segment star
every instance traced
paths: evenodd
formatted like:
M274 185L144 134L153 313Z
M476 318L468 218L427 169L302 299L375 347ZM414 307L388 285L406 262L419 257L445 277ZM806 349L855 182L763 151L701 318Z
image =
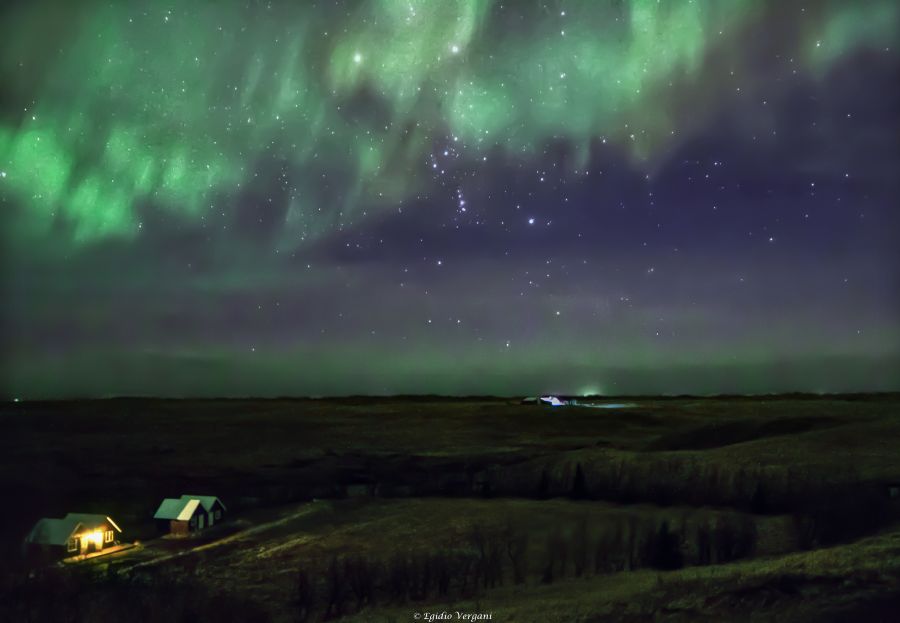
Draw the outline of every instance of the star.
M186 0L136 12L134 3L49 1L64 4L81 34L46 41L44 3L16 2L16 35L7 44L0 118L0 191L4 267L0 279L12 374L5 395L112 393L146 388L149 393L250 393L536 391L529 382L571 393L609 371L621 390L670 392L890 389L891 337L900 332L890 291L897 278L899 188L890 175L900 164L895 137L900 3L885 0L784 9L781 3L734 0L726 12L703 2L569 2L267 2ZM790 361L791 375L777 375L775 361ZM863 319L867 339L854 335Z

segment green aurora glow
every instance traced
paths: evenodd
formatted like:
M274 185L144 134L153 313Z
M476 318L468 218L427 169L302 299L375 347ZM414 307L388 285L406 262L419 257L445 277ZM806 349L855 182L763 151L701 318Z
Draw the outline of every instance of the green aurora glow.
M695 102L688 92L705 90L703 61L710 53L729 55L727 43L761 14L757 0L656 2L656 0L567 2L564 10L534 3L539 18L508 25L498 4L483 0L380 0L327 8L304 2L269 12L204 1L157 3L137 16L127 3L99 4L48 29L60 46L35 38L28 22L46 19L34 4L25 4L3 23L3 78L23 104L21 116L4 118L0 127L0 160L6 188L25 208L14 235L45 237L62 225L77 245L141 235L140 205L149 203L190 224L232 207L225 197L253 183L255 161L265 159L319 174L280 179L290 205L282 233L285 248L359 221L361 200L387 208L424 190L423 164L438 137L456 137L469 153L488 154L495 148L514 156L532 154L552 138L570 139L586 158L590 141L599 137L624 144L636 158L649 158L664 149L684 122L684 101ZM812 8L805 39L797 43L798 62L823 67L852 47L890 39L900 14L900 4L891 1L874 3L877 21L842 2ZM377 95L381 114L348 115L354 96L362 90ZM335 187L326 198L317 189L324 182ZM328 179L332 171L340 171L340 181ZM736 68L738 57L723 59Z
M900 3L895 0L341 0L16 1L0 8L0 297L0 396L45 397L122 394L195 395L433 392L454 393L576 392L590 386L607 393L895 390L900 369L897 132Z

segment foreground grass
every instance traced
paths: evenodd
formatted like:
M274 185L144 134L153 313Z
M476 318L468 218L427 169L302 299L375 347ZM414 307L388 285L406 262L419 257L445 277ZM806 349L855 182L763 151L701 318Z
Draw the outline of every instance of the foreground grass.
M820 621L893 621L900 605L900 530L894 530L856 543L777 557L666 572L646 570L566 580L549 585L534 585L500 588L474 599L414 604L360 612L344 620L362 622L414 621L414 614L450 612L490 613L493 621L561 623L635 621L775 621L793 623Z
M349 619L360 621L409 621L415 612L492 612L494 621L777 621L829 623L879 620L879 610L898 610L899 529L858 540L892 524L886 485L900 481L900 395L869 398L696 400L638 400L631 410L544 409L502 400L440 401L125 401L0 405L0 497L17 501L0 519L0 569L18 559L22 538L37 518L78 511L110 513L125 528L128 539L153 539L152 514L162 497L194 491L218 494L229 505L229 522L199 538L191 554L181 555L184 544L167 542L96 564L101 573L131 566L135 572L98 579L60 577L45 585L11 573L10 596L19 598L30 585L37 593L22 600L20 621L115 620L114 613L142 611L142 621L195 620L296 622L299 577L305 572L317 592L310 622L325 615L330 566L361 558L377 572L380 596ZM418 560L432 555L456 572L450 591L408 589L397 598L391 586L398 555ZM480 556L474 526L481 526L487 550L499 543L505 565L501 587L461 563ZM644 544L679 546L685 564L710 564L668 572L639 569L660 560ZM66 595L67 616L32 617L28 608L47 605L46 594ZM528 578L513 584L507 547L518 547ZM603 561L582 574L572 572L578 551ZM547 557L552 551L563 571L546 580ZM353 595L344 595L343 615L357 609ZM376 496L346 500L352 487ZM510 524L521 541L501 535ZM823 546L819 550L786 555L782 552Z

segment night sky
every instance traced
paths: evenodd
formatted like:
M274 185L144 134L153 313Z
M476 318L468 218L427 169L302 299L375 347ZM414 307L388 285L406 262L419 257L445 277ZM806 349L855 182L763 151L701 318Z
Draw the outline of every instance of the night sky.
M5 1L0 14L0 210L3 260L0 395L24 398L118 395L223 395L646 393L899 390L900 372L900 5L897 1L464 0L75 2Z

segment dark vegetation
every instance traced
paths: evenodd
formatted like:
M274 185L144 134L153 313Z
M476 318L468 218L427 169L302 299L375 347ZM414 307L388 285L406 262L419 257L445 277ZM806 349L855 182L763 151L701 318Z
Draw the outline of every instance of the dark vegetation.
M160 623L168 621L221 621L227 623L263 623L271 620L269 613L256 602L233 591L213 591L201 582L172 578L142 576L133 578L121 577L114 574L98 576L66 569L49 568L31 572L31 576L7 575L0 586L0 621L24 621L36 623L79 623L83 621L99 622L119 620L140 623Z
M895 396L823 399L645 399L633 410L550 409L497 400L346 399L326 401L114 401L7 405L0 410L0 422L6 434L0 442L0 499L16 501L0 518L3 569L0 621L164 620L328 620L415 603L479 599L519 586L545 587L646 569L667 572L849 543L888 528L897 520L897 502L888 497L888 484L900 481L900 423ZM319 544L258 568L283 579L259 578L256 591L209 575L218 562L214 554L194 555L132 574L100 569L21 569L21 540L36 519L72 511L109 513L127 530L127 539L153 539L152 513L161 498L186 492L210 492L224 498L233 517L250 516L315 499L329 499L347 509L381 500L357 529L368 535L370 520L396 500L480 502L475 514L454 524L438 515L423 522L420 536L362 547L311 524L302 530L320 536ZM551 510L558 500L571 500L573 510L563 517ZM524 515L508 511L511 497L530 505ZM790 599L790 591L777 584L772 599Z
M530 535L524 528L509 523L499 528L474 523L459 542L438 550L396 551L379 558L352 553L336 554L297 571L290 607L298 620L330 620L382 604L395 605L450 598L470 598L506 584L548 584L562 580L649 567L664 570L679 569L684 563L681 541L687 536L671 531L666 520L659 525L629 521L608 531L595 531L584 517L571 526L551 530L533 552L528 548ZM177 573L164 574L143 572L123 576L111 572L98 574L46 567L27 574L8 574L0 590L0 620L47 621L103 620L114 615L142 621L182 620L267 621L269 615L259 604L232 591L211 591L198 577L197 559L178 562ZM697 564L724 562L748 555L752 549L753 523L735 524L723 518L714 524L696 527L707 535L707 550L691 556L689 562ZM135 619L127 613L136 606L141 609L141 618Z

